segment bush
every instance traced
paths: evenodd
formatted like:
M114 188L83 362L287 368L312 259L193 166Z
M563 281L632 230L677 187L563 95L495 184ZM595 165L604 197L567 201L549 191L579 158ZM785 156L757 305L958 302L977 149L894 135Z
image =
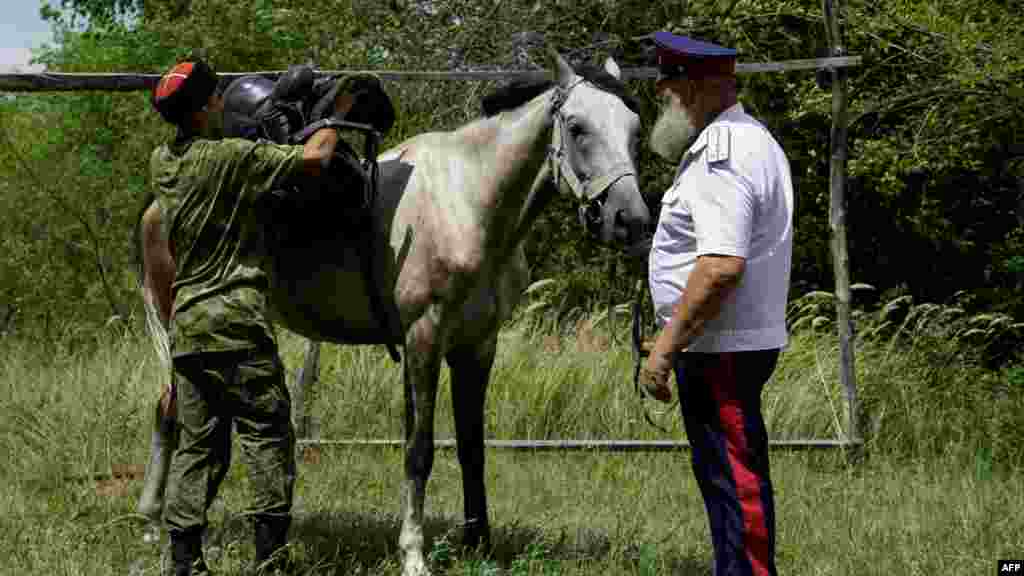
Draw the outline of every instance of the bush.
M896 297L871 311L854 311L856 385L860 403L859 428L870 448L910 457L926 457L950 453L972 462L981 453L1010 468L1024 466L1024 413L1024 371L1021 354L1024 326L1005 314L965 312L972 298L961 293L955 302L943 305L930 303L914 304L911 296ZM835 343L835 324L831 293L814 292L791 302L789 322L796 336L811 334L819 341Z

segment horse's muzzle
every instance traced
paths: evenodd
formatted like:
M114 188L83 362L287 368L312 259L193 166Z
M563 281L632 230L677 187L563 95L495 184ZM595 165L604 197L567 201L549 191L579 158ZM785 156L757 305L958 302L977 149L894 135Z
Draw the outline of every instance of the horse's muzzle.
M615 240L622 246L625 253L632 257L641 257L646 256L650 249L652 236L648 228L647 218L630 217L625 210L621 209L615 212L614 228Z

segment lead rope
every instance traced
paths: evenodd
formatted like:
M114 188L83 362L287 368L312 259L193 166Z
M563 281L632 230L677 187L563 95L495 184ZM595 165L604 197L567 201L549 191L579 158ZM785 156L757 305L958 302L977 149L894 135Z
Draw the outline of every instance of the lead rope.
M609 288L614 284L617 268L617 255L614 251L610 253L608 272L608 306L607 319L609 328L609 332L611 344L618 344L618 338L615 325L616 307L614 300L614 292Z
M646 422L652 427L667 435L671 433L668 429L658 424L652 419L651 414L655 414L659 419L675 410L680 400L678 393L676 399L665 408L650 410L644 400L654 400L639 382L640 373L643 363L650 354L650 350L644 341L645 333L645 325L649 326L653 323L644 312L645 297L647 291L642 272L642 268L638 267L634 277L634 297L632 307L632 348L634 363L634 371L633 380L635 392L641 399L640 409Z

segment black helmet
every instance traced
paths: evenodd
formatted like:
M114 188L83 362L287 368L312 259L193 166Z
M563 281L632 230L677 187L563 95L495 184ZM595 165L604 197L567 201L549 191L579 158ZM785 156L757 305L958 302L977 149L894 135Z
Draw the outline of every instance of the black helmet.
M267 104L274 87L274 82L261 76L255 75L241 77L231 82L223 93L224 105L224 133L225 137L243 138L252 140L265 135L262 127L261 116Z

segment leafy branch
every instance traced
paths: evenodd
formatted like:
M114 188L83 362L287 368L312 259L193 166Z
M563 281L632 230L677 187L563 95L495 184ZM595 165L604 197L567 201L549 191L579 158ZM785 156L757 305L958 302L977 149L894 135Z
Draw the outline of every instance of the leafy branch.
M90 241L95 258L94 263L108 303L113 316L126 317L114 296L103 261L102 242L87 218L50 185L43 180L26 160L9 135L4 116L0 114L0 144L7 149L21 170L43 190L60 209L71 215L79 222Z

